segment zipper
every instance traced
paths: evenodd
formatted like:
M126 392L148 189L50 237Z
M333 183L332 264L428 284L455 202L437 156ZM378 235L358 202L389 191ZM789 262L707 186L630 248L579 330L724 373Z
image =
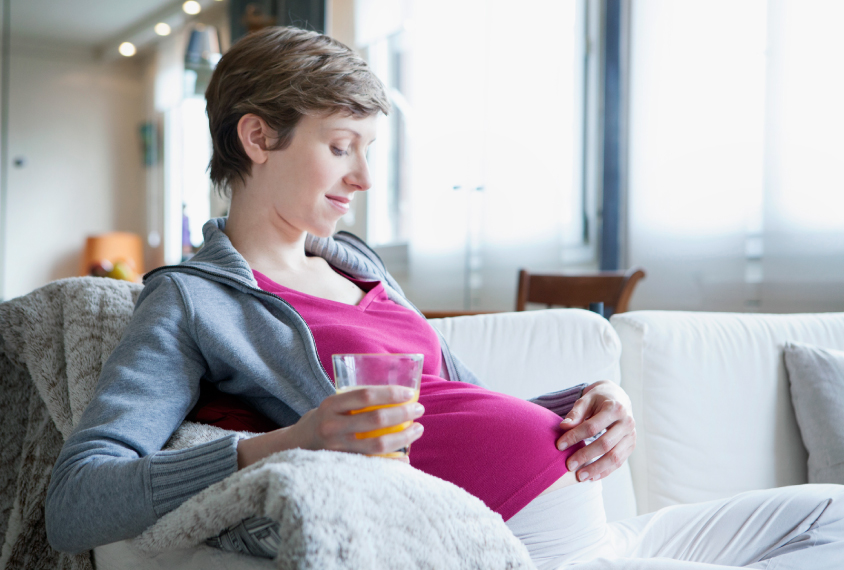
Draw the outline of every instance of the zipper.
M308 332L308 337L313 353L317 354L317 362L325 377L336 390L336 385L327 371L319 358L314 336L307 323L298 311L288 302L279 296L273 293L241 283L228 277L210 271L195 267L183 266L177 270L173 269L173 266L165 266L167 267L158 268L147 273L145 277L157 272L175 271L179 272L183 271L203 273L210 276L235 284L247 286L250 291L277 299L292 310L300 319Z
M312 350L317 355L316 359L325 377L336 390L336 384L325 368L319 356L315 341L315 338L307 323L298 311L288 302L276 294L258 288L253 290L255 291L268 296L274 297L289 307L300 319L305 325Z

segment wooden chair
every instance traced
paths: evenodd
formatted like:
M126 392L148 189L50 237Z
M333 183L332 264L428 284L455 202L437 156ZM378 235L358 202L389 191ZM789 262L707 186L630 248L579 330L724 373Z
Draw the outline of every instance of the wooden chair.
M520 270L518 284L516 311L524 311L527 303L535 303L546 304L549 308L553 306L578 307L587 308L592 303L603 303L606 315L626 312L635 286L646 274L642 269L635 267L625 271L608 271L591 274L568 275L564 274L531 274L525 269Z
M471 316L496 313L498 311L455 311L451 310L441 311L433 310L435 311L422 311L426 319L431 319L448 318L460 316Z

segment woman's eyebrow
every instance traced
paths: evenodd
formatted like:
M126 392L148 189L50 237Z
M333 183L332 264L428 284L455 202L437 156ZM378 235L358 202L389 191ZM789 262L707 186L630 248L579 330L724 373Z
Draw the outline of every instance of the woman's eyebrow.
M350 133L356 137L357 138L362 138L361 134L353 129L349 128L342 127L338 127L336 128L332 128L328 130L333 131L344 131Z
M351 134L357 139L363 139L362 135L357 131L353 129L345 127L338 127L334 128L327 129L331 132L338 131L342 131L347 132ZM371 145L377 139L373 138L373 139L369 141L368 145Z

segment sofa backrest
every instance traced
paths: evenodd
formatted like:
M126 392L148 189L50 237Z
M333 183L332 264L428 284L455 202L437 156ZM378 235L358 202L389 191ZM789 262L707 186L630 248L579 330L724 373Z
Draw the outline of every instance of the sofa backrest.
M430 320L431 324L442 332L450 348L483 382L496 391L527 399L573 386L584 382L589 383L603 379L620 382L619 361L621 346L618 336L606 320L592 312L576 309L554 309L548 310L493 314ZM601 482L608 521L619 520L637 514L629 468L626 464Z
M622 342L621 370L622 385L632 399L637 426L637 447L630 460L639 513L650 512L669 505L717 499L745 491L807 482L807 458L791 404L790 391L782 355L783 344L794 341L844 350L844 313L775 315L657 311L636 311L613 316L611 320Z

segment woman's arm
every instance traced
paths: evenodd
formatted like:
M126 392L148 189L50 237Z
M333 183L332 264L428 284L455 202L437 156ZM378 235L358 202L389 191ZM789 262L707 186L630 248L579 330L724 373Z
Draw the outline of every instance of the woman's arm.
M190 334L189 311L175 282L169 278L158 278L144 289L132 319L120 343L104 365L94 397L63 447L53 471L46 502L46 521L48 540L59 551L77 552L137 535L164 514L209 485L226 477L237 469L236 435L195 447L177 451L160 451L197 400L199 379L205 371L205 362Z

